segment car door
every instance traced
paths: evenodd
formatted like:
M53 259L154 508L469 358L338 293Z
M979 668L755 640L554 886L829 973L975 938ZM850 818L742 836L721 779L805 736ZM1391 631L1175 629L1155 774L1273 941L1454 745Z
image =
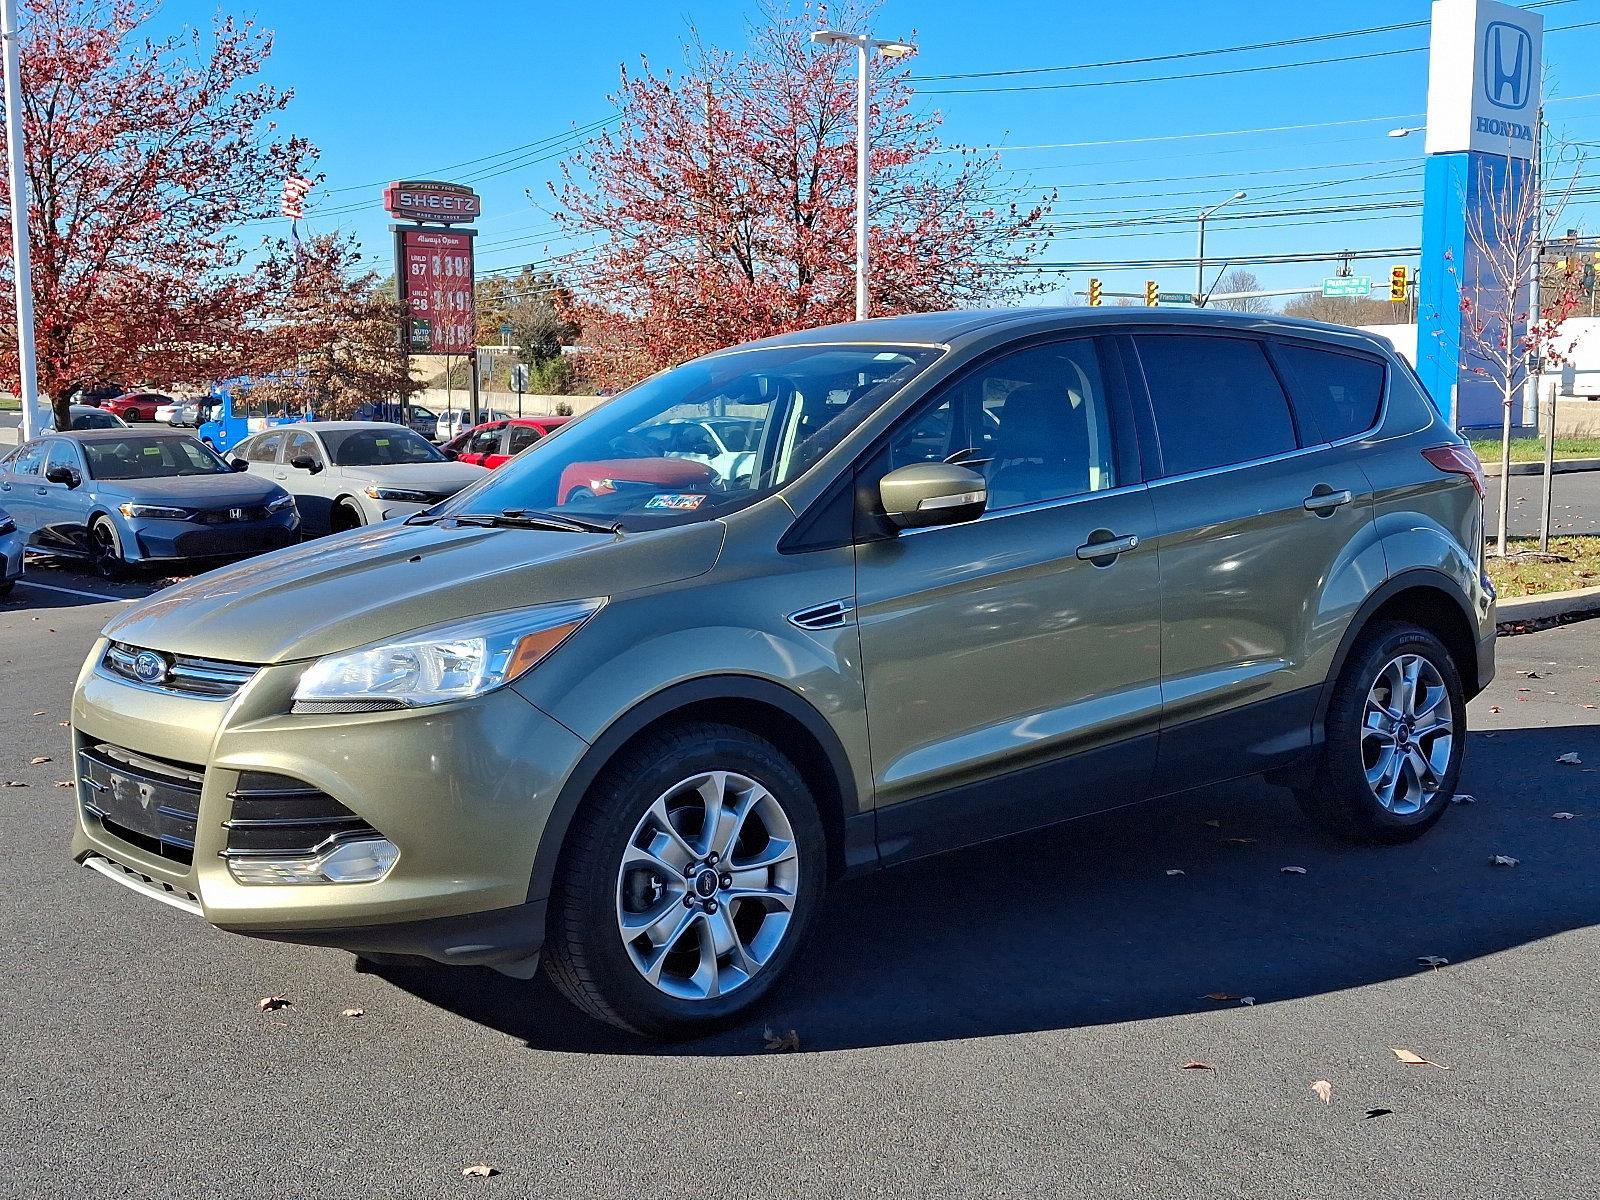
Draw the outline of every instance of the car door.
M40 545L76 552L86 551L88 547L88 529L93 503L86 481L87 477L78 447L68 438L50 438L45 441L45 456L36 491L39 516L38 540ZM49 479L51 471L68 471L76 483L59 482Z
M475 430L468 439L465 451L460 455L460 460L471 464L487 466L489 456L500 453L504 431L503 422L481 426Z
M507 425L504 452L499 455L491 456L483 465L493 468L498 467L536 443L542 436L541 430L533 425L511 423Z
M1369 571L1382 581L1381 554L1347 566L1343 559L1358 552L1371 517L1371 488L1353 455L1333 454L1295 410L1264 338L1215 329L1138 333L1130 339L1153 435L1148 440L1157 458L1150 487L1158 530L1163 622L1163 719L1156 789L1172 791L1259 771L1290 759L1309 744L1314 713L1334 652L1326 637L1329 584Z
M1128 399L1113 349L1096 338L1051 340L991 357L949 384L904 422L858 477L858 496L877 504L877 479L896 466L959 455L988 478L989 508L979 520L865 539L857 546L857 611L881 852L892 860L1018 831L1144 799L1155 759L1160 710L1160 620L1153 512L1140 472ZM992 454L978 452L985 428L997 428Z
M295 498L305 532L309 535L325 533L331 529L331 510L337 487L328 468L328 460L320 441L313 432L302 430L288 433L275 478ZM311 463L309 467L295 465L307 460Z
M46 448L41 440L22 445L9 459L5 471L0 474L0 506L8 510L16 524L31 545L40 521L37 491L42 472Z

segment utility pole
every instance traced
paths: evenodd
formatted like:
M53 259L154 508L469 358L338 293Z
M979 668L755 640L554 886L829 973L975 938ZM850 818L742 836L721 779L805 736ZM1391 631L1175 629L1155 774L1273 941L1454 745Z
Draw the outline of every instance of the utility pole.
M836 30L818 30L810 33L812 43L831 46L851 44L857 49L857 94L856 114L857 138L855 236L856 265L855 296L855 320L865 320L869 314L869 288L868 209L870 196L869 163L869 78L870 52L875 48L888 58L905 58L915 52L915 46L909 43L873 39L869 34L852 34Z
M1529 358L1524 367L1524 412L1531 411L1536 421L1538 416L1538 385L1542 374L1543 348L1538 337L1541 297L1541 280L1544 240L1544 227L1542 161L1542 144L1544 133L1543 108L1542 102L1536 112L1530 169L1530 186L1533 190L1532 217L1533 241L1527 314L1528 330L1531 335L1528 348Z
M3 41L5 132L8 166L8 191L12 225L12 242L22 418L21 431L24 442L33 439L40 431L33 300L29 234L29 205L25 169L25 155L20 76L20 59L16 15L16 0L0 0L0 37Z

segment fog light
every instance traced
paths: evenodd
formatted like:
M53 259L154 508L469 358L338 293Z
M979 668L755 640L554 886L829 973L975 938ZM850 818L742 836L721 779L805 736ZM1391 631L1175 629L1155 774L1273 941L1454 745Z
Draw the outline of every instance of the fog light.
M387 873L399 857L399 848L393 843L383 838L365 838L341 843L314 857L270 858L257 857L227 858L230 872L238 883L284 885L330 883L358 883L375 881Z

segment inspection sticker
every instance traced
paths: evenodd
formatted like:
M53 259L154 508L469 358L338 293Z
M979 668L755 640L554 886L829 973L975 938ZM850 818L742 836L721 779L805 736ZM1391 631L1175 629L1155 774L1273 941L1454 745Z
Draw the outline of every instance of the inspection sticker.
M699 508L706 498L703 494L655 494L643 505L647 509L661 509L687 511Z

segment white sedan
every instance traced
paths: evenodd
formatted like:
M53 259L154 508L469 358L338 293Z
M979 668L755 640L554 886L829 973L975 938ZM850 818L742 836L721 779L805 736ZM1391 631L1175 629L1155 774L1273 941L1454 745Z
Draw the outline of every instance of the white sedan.
M442 445L466 431L475 427L471 417L470 409L450 409L438 414L436 441ZM512 418L506 411L480 408L479 424L508 421Z
M233 448L229 460L245 462L248 472L271 478L295 497L307 535L337 532L419 512L449 497L488 473L483 467L453 461L415 431L397 424L359 421L311 421L276 427L253 435Z
M155 411L155 421L173 426L197 426L201 399L175 399L171 402L159 405Z

